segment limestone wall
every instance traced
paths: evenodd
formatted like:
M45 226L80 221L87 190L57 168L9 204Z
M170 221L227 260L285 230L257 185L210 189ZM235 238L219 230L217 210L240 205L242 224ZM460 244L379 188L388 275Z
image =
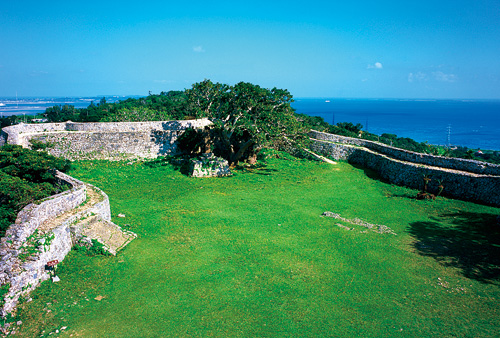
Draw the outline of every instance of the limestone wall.
M348 137L316 131L312 130L309 135L312 139L323 140L343 144L347 144L364 147L399 160L415 163L425 164L426 165L435 166L480 174L491 175L500 175L500 165L493 164L480 161L463 159L451 158L426 154L417 153L389 146L382 143L366 140Z
M9 285L9 289L3 300L3 306L0 310L2 317L15 308L20 296L25 296L42 282L51 277L46 269L47 262L55 260L62 261L74 245L74 235L71 230L76 221L91 214L96 214L107 220L111 219L109 200L108 196L99 189L86 184L58 171L56 176L59 182L70 185L72 189L50 197L37 204L31 204L25 207L18 215L16 222L7 229L6 234L0 241L0 285ZM65 212L74 209L83 203L87 197L87 186L91 187L100 194L101 198L99 202L79 213L77 212L53 228L44 230L40 227L44 221L51 220Z
M72 160L79 159L101 159L116 160L128 158L154 158L158 156L176 153L176 141L179 135L188 127L201 128L211 123L206 118L197 120L137 122L77 123L73 122L37 124L21 124L3 128L3 142L21 145L28 148L31 140L36 140L53 145L48 150L52 155Z
M357 164L375 171L385 180L391 183L417 189L423 189L423 175L430 175L432 179L429 185L429 192L438 193L438 182L441 181L444 187L443 195L459 199L477 202L500 207L500 176L480 174L428 165L403 161L358 145L334 143L320 140L314 140L311 146L312 150L323 155L330 156L337 160L346 160L350 163ZM472 167L476 167L476 163L471 163Z

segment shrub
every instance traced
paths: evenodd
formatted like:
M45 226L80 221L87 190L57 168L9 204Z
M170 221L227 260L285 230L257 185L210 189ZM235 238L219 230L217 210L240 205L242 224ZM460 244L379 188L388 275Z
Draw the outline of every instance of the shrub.
M65 171L69 169L70 165L69 161L54 157L45 152L32 150L23 148L17 145L4 145L0 150L0 236L3 236L8 226L14 222L18 212L25 206L35 201L59 192L60 188L55 185L54 169Z

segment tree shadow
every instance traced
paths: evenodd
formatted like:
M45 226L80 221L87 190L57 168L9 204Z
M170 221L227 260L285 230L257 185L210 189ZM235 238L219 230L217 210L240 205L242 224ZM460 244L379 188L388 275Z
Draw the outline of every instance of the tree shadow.
M500 226L498 222L498 215L487 213L478 213L462 211L447 213L431 219L434 221L410 223L409 233L415 238L414 246L418 253L424 256L432 257L442 265L454 267L460 270L465 277L486 283L500 284Z
M264 162L260 162L250 165L246 164L238 165L235 168L235 169L245 173L250 173L260 175L270 176L273 172L277 172L278 170L277 169L273 169L267 168L267 164Z
M390 182L381 177L379 173L374 170L368 168L358 164L350 163L348 163L356 169L363 170L364 173L368 178L390 184Z
M152 141L159 146L159 155L173 155L175 151L175 143L178 137L182 132L185 129L180 122L176 121L169 121L162 123L162 129L153 129L150 136Z

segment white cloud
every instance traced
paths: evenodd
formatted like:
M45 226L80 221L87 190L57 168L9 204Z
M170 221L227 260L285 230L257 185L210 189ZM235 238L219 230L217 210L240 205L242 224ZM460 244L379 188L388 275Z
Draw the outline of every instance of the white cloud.
M448 82L452 83L457 81L458 80L458 76L455 74L447 74L440 71L436 71L438 72L433 72L432 74L435 80L442 82Z
M379 62L377 62L372 65L373 64L369 64L367 67L367 69L383 69L383 65Z
M193 49L194 52L199 53L205 52L205 51L202 46L194 46Z
M420 72L414 73L409 73L408 78L408 82L421 81L427 81L429 77L428 76L427 74L419 71Z
M32 71L29 75L32 77L36 77L41 76L48 74L48 72L46 71Z

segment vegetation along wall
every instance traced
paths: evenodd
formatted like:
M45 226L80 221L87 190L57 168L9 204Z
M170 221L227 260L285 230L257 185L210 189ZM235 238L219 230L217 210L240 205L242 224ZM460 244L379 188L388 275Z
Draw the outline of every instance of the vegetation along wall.
M36 140L50 145L48 150L50 154L72 160L79 159L103 159L114 160L128 158L156 158L157 156L175 153L177 137L187 128L201 128L212 123L206 119L197 120L138 122L113 122L91 123L79 123L71 122L39 124L20 124L3 128L0 137L0 146L5 143L21 145L28 148L31 140Z
M311 131L309 135L313 141L311 146L312 150L326 156L329 156L337 160L346 160L350 163L359 165L376 171L382 179L395 184L417 189L422 189L424 184L423 175L431 178L429 185L429 191L437 194L439 182L444 186L443 195L465 200L473 201L495 206L500 206L500 166L479 161L449 158L416 153L391 147L386 145L371 141L357 139L315 131Z
M62 261L74 245L81 245L96 240L100 242L105 250L113 254L134 239L137 235L122 229L111 221L109 198L103 191L94 186L80 181L60 172L56 172L56 177L60 184L68 185L70 189L61 193L47 198L39 202L30 204L20 211L16 220L7 230L0 242L0 283L1 287L0 304L0 315L4 317L15 309L20 297L25 297L43 281L50 278L50 262L55 264Z

